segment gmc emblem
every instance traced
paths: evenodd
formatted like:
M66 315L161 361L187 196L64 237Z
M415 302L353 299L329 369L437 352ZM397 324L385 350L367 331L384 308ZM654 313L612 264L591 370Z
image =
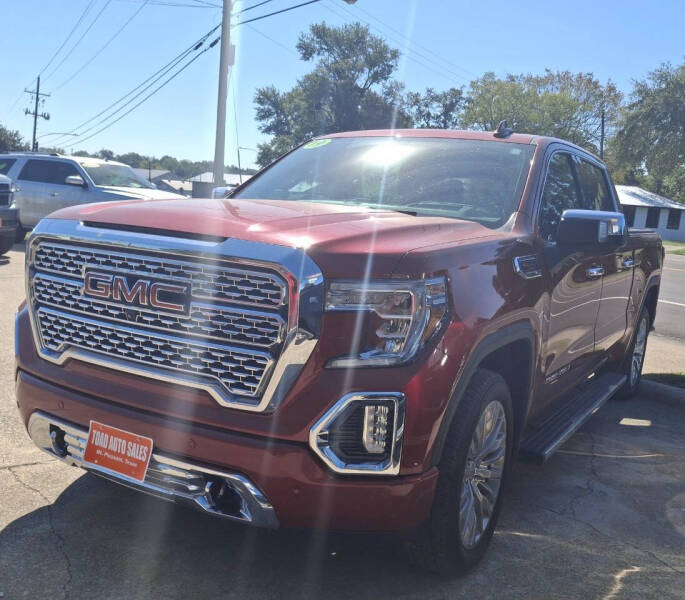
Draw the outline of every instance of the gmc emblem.
M84 295L122 304L126 304L141 307L148 307L162 311L183 313L188 314L189 310L189 289L187 285L183 285L157 282L134 276L119 275L94 271L86 271L84 277Z

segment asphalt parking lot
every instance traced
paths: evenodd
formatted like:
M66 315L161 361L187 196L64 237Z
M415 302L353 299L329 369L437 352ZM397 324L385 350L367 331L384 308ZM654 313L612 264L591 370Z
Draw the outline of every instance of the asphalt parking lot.
M32 446L16 412L13 391L13 319L15 307L23 297L23 252L17 245L6 260L0 259L0 436L0 598L82 598L359 598L583 599L683 599L685 595L685 391L644 381L640 395L628 402L610 401L544 466L517 464L509 487L499 527L485 561L464 579L439 579L408 569L393 537L256 530L221 521L144 496L52 460ZM664 346L650 341L648 360L657 365Z

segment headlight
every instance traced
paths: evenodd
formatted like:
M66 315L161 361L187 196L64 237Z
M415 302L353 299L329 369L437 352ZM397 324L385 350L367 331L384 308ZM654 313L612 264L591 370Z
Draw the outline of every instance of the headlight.
M327 366L332 367L389 366L405 363L413 358L425 342L440 326L447 311L446 281L443 277L428 280L408 281L331 282L327 292L326 311L344 311L361 313L354 330L351 334L351 349L348 355L332 359Z

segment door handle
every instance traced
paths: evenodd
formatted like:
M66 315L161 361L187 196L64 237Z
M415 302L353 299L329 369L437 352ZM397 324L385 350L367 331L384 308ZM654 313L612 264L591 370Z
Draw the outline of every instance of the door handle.
M629 257L630 258L625 258L622 263L622 267L626 268L630 268L634 267L635 263L634 259Z
M604 274L604 268L600 266L601 267L591 267L586 270L586 275L590 278L598 278L603 276Z
M59 195L57 192L52 192L50 195L53 197L55 197Z

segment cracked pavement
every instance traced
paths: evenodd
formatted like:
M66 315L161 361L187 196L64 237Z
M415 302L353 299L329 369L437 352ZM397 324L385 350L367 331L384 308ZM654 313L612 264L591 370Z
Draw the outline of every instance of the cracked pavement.
M23 297L22 253L16 245L8 262L0 263L0 305L5 309L0 319L0 594L3 599L205 598L387 598L554 599L602 600L637 599L682 600L685 596L685 392L644 381L640 395L629 402L610 401L544 466L517 464L507 487L504 509L488 555L479 567L463 579L442 579L411 570L398 550L397 539L391 536L255 530L218 520L137 493L59 463L38 451L30 442L16 412L13 387L13 310ZM660 350L657 343L647 353Z

